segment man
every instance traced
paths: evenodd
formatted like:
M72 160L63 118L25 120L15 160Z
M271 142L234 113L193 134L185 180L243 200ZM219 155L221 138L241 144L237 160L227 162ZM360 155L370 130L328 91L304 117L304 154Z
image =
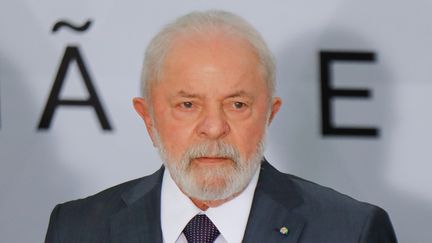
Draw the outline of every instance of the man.
M52 213L45 242L164 242L169 243L192 242L300 242L304 243L347 242L397 242L388 216L382 209L350 198L332 190L278 171L263 158L266 129L280 108L282 100L274 95L275 65L266 44L254 28L238 16L222 11L192 12L176 20L156 35L148 46L143 67L143 97L133 99L134 107L145 123L148 132L164 163L163 167L152 175L119 185L87 198L58 205Z

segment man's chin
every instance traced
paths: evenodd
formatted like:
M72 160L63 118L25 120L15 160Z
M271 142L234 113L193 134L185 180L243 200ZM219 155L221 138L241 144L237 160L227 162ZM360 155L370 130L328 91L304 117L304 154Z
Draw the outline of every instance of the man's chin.
M207 201L224 200L230 197L232 195L227 195L225 191L227 186L224 179L213 179L210 181L205 182L206 184L203 189L202 187L196 191L194 195L189 195L190 197L195 198L202 201Z
M201 164L194 168L193 173L188 175L192 179L191 182L188 192L193 192L191 196L200 200L206 201L211 200L221 200L225 199L231 195L226 195L226 191L229 186L229 182L231 177L233 177L229 175L233 172L228 164L210 165L205 165Z

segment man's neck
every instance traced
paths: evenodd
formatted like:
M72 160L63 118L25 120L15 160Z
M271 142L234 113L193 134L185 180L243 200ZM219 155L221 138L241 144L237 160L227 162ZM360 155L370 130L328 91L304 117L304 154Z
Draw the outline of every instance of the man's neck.
M208 201L204 201L193 198L190 197L191 200L197 207L203 211L206 211L208 208L213 207L217 207L228 201L229 201L239 195L242 192L239 192L225 199Z

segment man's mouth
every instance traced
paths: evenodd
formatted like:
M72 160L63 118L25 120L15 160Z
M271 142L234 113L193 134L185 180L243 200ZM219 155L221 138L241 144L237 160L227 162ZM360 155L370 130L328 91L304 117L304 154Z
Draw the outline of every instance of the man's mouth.
M227 162L227 161L231 159L227 157L198 157L194 159L194 160L199 163L211 164Z

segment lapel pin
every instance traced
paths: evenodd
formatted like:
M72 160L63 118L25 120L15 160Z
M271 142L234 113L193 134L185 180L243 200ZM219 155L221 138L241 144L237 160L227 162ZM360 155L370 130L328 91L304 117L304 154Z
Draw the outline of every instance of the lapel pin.
M286 236L287 234L288 236L289 231L287 227L283 226L285 227L281 227L279 230L279 233Z

